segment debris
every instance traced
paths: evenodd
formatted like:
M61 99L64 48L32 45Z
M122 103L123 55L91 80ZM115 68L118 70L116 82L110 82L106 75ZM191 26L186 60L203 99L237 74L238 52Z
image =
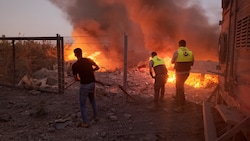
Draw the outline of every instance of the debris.
M35 84L32 78L30 77L32 76L26 75L19 81L19 82L17 86L21 86L28 87L28 88L35 87Z
M55 122L55 129L62 129L71 124L73 122L71 120L67 120L63 122Z
M68 88L77 82L79 81L75 81L71 82L67 87L66 85L64 89L67 89Z
M133 116L129 114L128 114L124 114L124 117L127 119L129 119Z
M71 117L68 117L64 118L56 119L54 122L55 129L62 129L71 124L72 122L72 121Z
M128 93L121 85L118 85L118 86L128 97L137 102L137 100L129 94Z
M0 117L0 122L9 122L12 118L10 115L6 114L1 114Z

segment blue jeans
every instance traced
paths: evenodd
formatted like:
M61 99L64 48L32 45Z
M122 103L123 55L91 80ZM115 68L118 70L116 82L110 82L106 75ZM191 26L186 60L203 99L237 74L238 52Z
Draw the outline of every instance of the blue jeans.
M87 98L89 98L92 108L93 112L93 116L96 117L97 115L97 110L95 98L95 82L91 82L93 83L85 84L81 84L80 87L80 93L79 97L80 103L80 109L81 115L83 122L87 123L87 111L86 106Z

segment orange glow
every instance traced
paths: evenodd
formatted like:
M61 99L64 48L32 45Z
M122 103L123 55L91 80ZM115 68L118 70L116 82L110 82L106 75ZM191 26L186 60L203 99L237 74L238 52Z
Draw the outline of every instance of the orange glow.
M217 75L209 74L205 74L203 75L199 73L190 73L189 77L188 78L185 83L186 85L191 86L195 88L209 87L211 84L211 86L215 84L218 84L218 77ZM174 71L169 71L168 73L169 77L167 82L170 83L175 83L176 80L175 73Z
M170 83L175 83L176 80L175 73L174 71L169 71L168 74L169 75L168 80L167 82Z
M190 73L189 77L188 78L185 83L186 85L191 86L195 88L209 87L211 85L218 84L218 76L216 75L210 74L194 73ZM170 57L166 57L164 58L163 58L168 69L168 78L167 83L174 83L176 82L176 78L174 68L174 64L171 64L171 59ZM151 60L151 57L148 59Z
M81 35L76 31L78 30L74 30L73 34L74 40L74 44L72 45L65 45L65 51L64 49L65 57L65 61L70 61L78 59L74 56L74 54L73 50L76 48L81 48L83 52L83 57L91 58L93 60L101 67L100 71L112 71L118 68L122 68L123 62L116 61L112 55L112 51L110 51L110 55L107 55L107 50L103 49L103 45L99 44L98 45L98 40L93 37L89 36L84 37L78 36L76 35ZM185 83L185 84L196 88L207 87L210 85L217 84L218 82L218 76L216 75L208 74L194 73L190 73L189 77ZM167 56L170 56L165 54L165 55L160 56L158 57L166 56L168 57L164 57L164 60L168 69L168 74L169 76L167 82L170 83L175 83L176 79L175 75L174 66L171 62L171 58ZM93 43L97 43L95 44L86 44L90 42ZM146 66L145 69L147 68Z
M76 48L80 48L82 49L83 57L86 57L91 59L97 63L100 67L101 68L100 71L114 70L119 67L120 67L121 63L121 62L116 61L115 59L111 57L112 51L111 51L107 53L108 46L100 43L100 41L94 37L86 35L87 36L82 36L83 34L81 30L77 29L75 29L73 33L72 37L74 37L74 43L71 45L65 45L64 54L64 60L66 61L77 60L77 59L74 54L73 50ZM106 51L105 53L102 51Z
M65 52L65 61L68 61L77 60L77 59L74 54L73 49L70 48L74 48L69 46L70 47L67 47L71 49L66 49ZM102 53L100 51L96 51L96 52L91 53L93 54L83 53L83 57L89 58L96 62L96 64L100 65L98 64L100 64L98 60L97 61L98 56Z
M187 85L197 88L205 87L209 87L209 85L216 84L218 84L218 77L217 75L209 74L194 73L190 73L189 77L188 78L185 83ZM171 83L175 83L176 81L175 73L174 69L174 65L172 64L171 63L171 58L169 57L165 57L164 60L166 65L168 69L168 76L169 74L168 81L166 82Z

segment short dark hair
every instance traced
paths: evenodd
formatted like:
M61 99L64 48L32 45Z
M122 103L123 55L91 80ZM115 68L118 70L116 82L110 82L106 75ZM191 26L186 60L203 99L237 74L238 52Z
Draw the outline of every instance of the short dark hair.
M179 46L187 47L186 46L186 41L184 40L180 40L179 42Z
M157 53L156 52L152 52L151 55L153 57L157 55Z
M74 48L74 53L77 54L82 53L82 50L80 48L76 48L75 50Z

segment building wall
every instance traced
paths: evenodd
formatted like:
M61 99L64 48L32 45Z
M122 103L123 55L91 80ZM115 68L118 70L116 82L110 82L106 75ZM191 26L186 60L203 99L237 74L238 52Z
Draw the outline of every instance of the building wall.
M225 61L220 61L221 68L220 72L225 75L219 77L219 82L221 89L221 94L226 103L230 105L235 106L241 110L244 114L250 115L250 5L249 0L233 0L235 1L230 0L228 5L224 5L222 14L223 14L222 18L221 31L221 37L225 39L221 41L220 45L223 46L223 52L224 53L220 52L220 56L225 56ZM223 0L224 4L229 0Z

